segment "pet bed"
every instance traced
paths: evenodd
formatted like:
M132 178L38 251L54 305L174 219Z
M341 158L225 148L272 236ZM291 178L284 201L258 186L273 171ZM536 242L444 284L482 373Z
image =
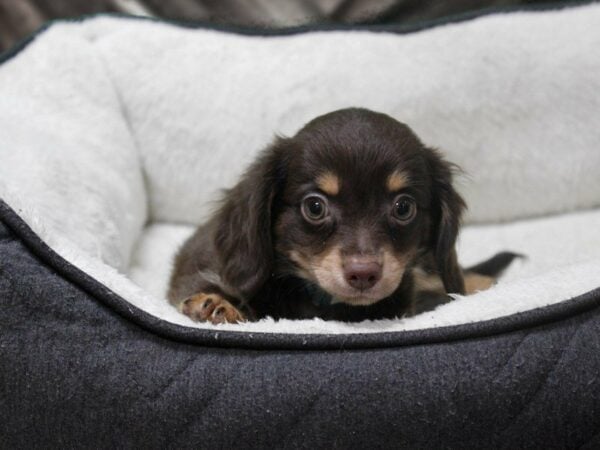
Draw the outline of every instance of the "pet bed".
M600 411L600 126L600 5L591 3L558 10L505 12L411 29L390 27L286 30L281 32L218 29L110 16L53 24L3 58L0 75L0 447L192 447L196 448L273 447L379 448L384 447L593 447L599 445ZM172 257L178 246L207 215L222 188L232 185L245 167L276 133L291 135L310 118L346 106L361 106L384 112L410 125L427 144L439 147L466 171L458 184L470 207L459 245L460 262L469 265L503 249L525 253L529 258L512 266L496 286L413 318L357 323L285 320L216 326L192 322L164 300Z

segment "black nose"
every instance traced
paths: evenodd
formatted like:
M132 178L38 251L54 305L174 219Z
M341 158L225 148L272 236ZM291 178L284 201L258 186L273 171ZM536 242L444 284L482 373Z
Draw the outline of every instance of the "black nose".
M349 285L356 289L363 290L371 288L380 280L382 272L381 265L376 262L351 261L344 265L344 276Z

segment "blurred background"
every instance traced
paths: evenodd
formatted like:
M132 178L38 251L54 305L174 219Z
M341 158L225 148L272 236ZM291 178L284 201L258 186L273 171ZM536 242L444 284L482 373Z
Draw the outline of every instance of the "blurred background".
M324 0L111 0L0 0L0 52L6 50L19 40L31 33L50 20L104 12L113 12L178 20L194 21L250 27L275 28L315 24L400 24L407 25L448 16L478 11L483 9L553 2L549 0Z

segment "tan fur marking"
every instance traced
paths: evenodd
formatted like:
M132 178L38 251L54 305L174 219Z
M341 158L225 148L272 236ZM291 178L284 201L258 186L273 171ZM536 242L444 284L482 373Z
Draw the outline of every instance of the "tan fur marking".
M343 281L342 268L341 246L337 245L333 245L324 252L313 257L313 272L316 278L319 282L319 284L327 286L336 283L336 277L339 282Z
M495 279L491 277L478 274L474 273L467 273L464 278L466 294L469 295L481 291L488 289L495 283Z
M316 280L312 274L311 264L309 260L303 255L299 252L295 250L291 250L288 254L289 258L293 261L297 263L299 268L298 274L305 278L309 280L316 281Z
M388 178L386 184L387 189L391 192L395 192L407 186L409 182L408 176L403 172L396 170Z
M380 283L390 282L394 290L396 289L402 279L408 263L413 257L412 251L409 251L403 254L396 254L391 248L387 246L383 248L383 269L384 271L382 279Z
M324 192L329 195L334 196L338 194L340 189L340 181L337 175L331 172L325 172L318 177L316 182L318 187Z
M417 291L421 291L436 292L440 293L445 294L445 290L441 278L437 275L433 274L429 274L420 269L415 269L413 272L415 287Z

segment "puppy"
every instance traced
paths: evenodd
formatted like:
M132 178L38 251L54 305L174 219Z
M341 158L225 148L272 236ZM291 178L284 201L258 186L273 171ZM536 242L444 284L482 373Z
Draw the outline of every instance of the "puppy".
M465 203L452 185L453 167L435 150L424 146L409 127L384 114L353 108L336 111L313 119L292 138L279 138L261 154L235 187L227 191L220 208L183 246L176 257L168 294L169 301L194 320L216 323L254 320L267 316L275 318L321 318L331 320L356 321L412 315L450 300L446 293L466 294L463 272L457 262L455 243ZM468 272L478 280L473 290L489 287L496 276L516 255L507 252L503 262L486 266L488 271Z

